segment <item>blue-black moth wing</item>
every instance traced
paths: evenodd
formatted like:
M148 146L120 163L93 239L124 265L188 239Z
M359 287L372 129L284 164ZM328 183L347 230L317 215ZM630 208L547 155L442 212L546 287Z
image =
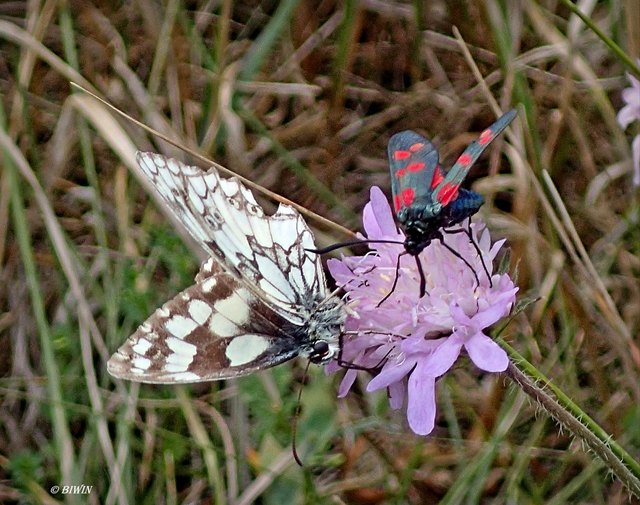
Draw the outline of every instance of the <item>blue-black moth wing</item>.
M433 191L433 196L434 200L443 206L449 205L450 203L458 198L460 185L467 175L470 169L484 151L489 145L513 120L517 114L517 109L511 109L490 126L481 133L477 140L471 143L459 157L451 169L447 172L445 177L439 182Z
M391 184L394 209L400 220L404 210L417 205L427 207L433 203L432 191L444 177L439 166L439 155L434 145L428 140L415 132L408 130L393 135L390 139L388 145L388 153L391 176Z

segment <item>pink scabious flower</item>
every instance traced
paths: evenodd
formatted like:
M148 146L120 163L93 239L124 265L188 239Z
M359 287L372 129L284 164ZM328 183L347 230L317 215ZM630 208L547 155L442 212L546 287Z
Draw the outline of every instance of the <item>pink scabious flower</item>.
M623 129L627 129L628 125L635 121L640 121L640 80L630 74L626 74L632 86L622 91L622 98L626 105L618 112L617 120ZM632 143L632 154L634 175L633 178L633 184L640 187L640 135L636 135ZM638 63L640 66L640 59Z
M404 234L397 229L387 198L379 188L373 187L363 214L363 222L368 240L397 240L398 244L369 244L373 250L364 256L352 256L328 260L329 271L337 283L345 289L355 316L348 318L339 361L333 360L327 367L328 373L347 368L339 389L339 397L345 396L355 381L358 369L367 369L373 376L366 387L368 392L387 388L391 408L398 409L406 405L409 426L416 434L427 435L434 429L436 408L435 395L435 380L450 369L463 350L477 367L488 372L503 372L508 364L507 354L483 330L510 313L518 289L507 274L493 274L493 261L505 240L492 244L489 233L481 223L471 224L471 231L477 250L459 225L450 229L455 233L444 233L444 242L469 262L473 270L435 239L418 257L423 266L427 284L427 294L419 299L419 276L415 258L404 253ZM379 303L390 291L395 278L399 255L400 263L395 289L384 302ZM485 268L491 277L490 283Z

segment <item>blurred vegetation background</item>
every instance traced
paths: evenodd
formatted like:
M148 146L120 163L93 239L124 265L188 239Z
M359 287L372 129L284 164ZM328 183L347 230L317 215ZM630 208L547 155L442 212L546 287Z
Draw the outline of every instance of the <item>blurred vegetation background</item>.
M429 437L417 437L407 429L404 412L389 411L385 395L351 394L343 400L336 399L337 378L313 366L305 382L303 361L238 380L184 387L141 386L114 380L106 374L106 359L155 308L191 283L202 255L162 213L135 167L134 149L155 151L189 160L184 154L70 87L70 80L89 88L135 118L241 174L356 232L372 184L390 190L385 144L394 132L411 128L434 140L446 167L500 112L521 103L520 117L474 168L467 180L488 200L480 213L496 239L507 238L521 298L538 298L500 333L632 453L640 455L640 244L638 190L631 185L631 130L625 133L616 122L622 89L629 86L622 61L562 0L512 1L267 0L82 2L53 1L0 2L0 142L3 153L0 177L0 503L8 503L354 503L437 503L600 504L637 503L599 462L503 377L481 375L466 359L439 383L437 428ZM640 4L633 0L579 1L585 15L634 59L640 56ZM297 442L306 467L296 467L291 454L292 417L304 381ZM346 239L338 231L311 221L321 246ZM89 495L52 494L51 485L93 485Z

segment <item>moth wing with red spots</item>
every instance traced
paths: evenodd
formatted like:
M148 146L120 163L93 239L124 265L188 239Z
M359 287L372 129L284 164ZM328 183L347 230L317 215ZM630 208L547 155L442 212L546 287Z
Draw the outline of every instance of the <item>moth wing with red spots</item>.
M404 221L408 209L417 206L429 207L434 203L432 191L442 179L443 175L439 163L439 155L434 145L428 140L415 132L408 130L396 134L391 137L388 144L388 153L391 175L391 185L394 209L400 222Z
M479 138L472 142L459 157L442 181L436 186L433 192L435 200L443 206L447 205L453 201L458 197L460 185L467 175L470 169L484 151L490 144L513 120L517 114L517 109L512 109L503 115L494 123L480 134Z
M153 183L169 209L210 256L203 264L194 284L156 310L108 361L107 369L114 377L148 383L183 383L232 378L273 366L299 355L308 357L312 362L323 363L335 356L346 316L342 299L328 294L320 257L306 250L315 248L312 232L296 210L282 204L274 215L267 216L251 194L236 178L222 179L213 167L206 173L175 160L151 153L138 153L138 164Z

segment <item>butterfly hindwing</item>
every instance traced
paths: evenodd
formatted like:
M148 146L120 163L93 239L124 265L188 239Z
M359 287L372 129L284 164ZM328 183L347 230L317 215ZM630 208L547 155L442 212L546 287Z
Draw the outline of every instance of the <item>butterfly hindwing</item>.
M108 372L118 378L150 383L173 383L196 382L236 377L279 364L298 354L298 343L291 336L296 334L296 327L269 308L232 275L224 271L212 258L203 264L194 284L167 302L150 316L112 357L108 363Z

